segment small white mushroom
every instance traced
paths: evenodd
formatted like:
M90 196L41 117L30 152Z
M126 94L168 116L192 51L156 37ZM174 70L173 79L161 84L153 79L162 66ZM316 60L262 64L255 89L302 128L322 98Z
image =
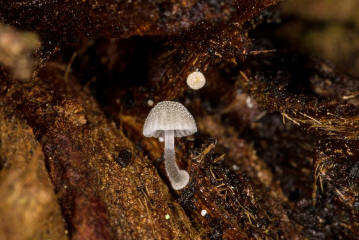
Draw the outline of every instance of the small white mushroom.
M188 76L186 81L188 86L193 89L196 90L200 89L201 88L205 85L206 81L205 77L204 76L201 72L197 71L191 72Z
M184 170L180 170L176 163L174 145L174 137L181 137L193 134L197 131L196 123L193 117L186 108L181 103L170 101L163 101L154 106L147 117L144 124L143 133L146 137L164 138L165 146L164 155L166 171L173 189L178 190L183 188L189 183L189 174Z

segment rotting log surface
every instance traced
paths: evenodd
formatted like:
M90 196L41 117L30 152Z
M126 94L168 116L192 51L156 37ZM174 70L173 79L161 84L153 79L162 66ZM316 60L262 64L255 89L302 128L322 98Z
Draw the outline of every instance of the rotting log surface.
M252 239L356 239L359 234L359 145L358 105L359 80L338 72L327 62L294 53L262 51L266 46L253 42L247 33L254 26L276 17L268 7L278 3L270 0L256 1L112 1L2 1L0 5L0 20L17 27L23 31L0 26L0 51L7 54L0 56L0 193L0 239ZM196 119L200 133L176 141L176 155L178 164L189 172L191 177L189 185L179 192L170 188L162 162L163 145L156 140L142 137L143 122L149 110L148 101L176 100L184 103ZM188 89L184 80L188 73L197 69L203 71L207 78L206 88L196 92ZM37 45L37 37L22 30L37 32L44 48L35 52L36 59L30 54ZM14 51L8 51L7 44L17 43ZM25 63L20 69L16 64L19 59ZM24 225L27 231L19 231Z
M68 239L65 233L64 222L58 205L53 186L46 170L44 162L44 156L41 146L36 140L33 132L31 128L23 122L16 118L11 110L1 105L0 110L0 132L1 146L0 151L1 157L0 192L2 199L0 202L0 210L1 214L0 223L0 238L9 240L26 239L55 239L64 240ZM27 226L20 229L15 226Z

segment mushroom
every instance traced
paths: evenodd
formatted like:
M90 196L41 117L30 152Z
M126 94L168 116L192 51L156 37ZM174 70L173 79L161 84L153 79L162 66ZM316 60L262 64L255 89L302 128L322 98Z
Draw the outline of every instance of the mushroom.
M147 137L157 137L155 138L164 137L164 155L166 172L173 189L178 190L183 188L189 183L189 174L184 170L179 169L176 163L174 145L174 137L181 137L191 135L197 131L196 122L185 106L178 102L170 101L162 101L154 106L148 115L145 121L143 131L143 135Z
M191 72L188 76L186 81L188 86L192 89L197 90L201 88L205 85L206 81L205 77L202 72L198 71Z

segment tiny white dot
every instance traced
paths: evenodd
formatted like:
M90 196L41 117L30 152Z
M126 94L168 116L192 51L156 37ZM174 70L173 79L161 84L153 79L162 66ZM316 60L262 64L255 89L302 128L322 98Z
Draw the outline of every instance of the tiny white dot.
M163 137L159 137L158 139L160 142L164 142L164 138Z
M153 106L154 105L154 101L151 99L150 98L147 102L148 106Z
M170 219L170 215L168 214L166 214L165 217L166 220L169 220Z
M248 107L248 108L252 108L253 106L253 104L250 97L247 97L246 102L246 103Z
M239 170L239 166L235 164L233 166L232 164L232 169L236 171Z
M207 215L207 211L206 210L202 210L201 213L202 216L206 216Z

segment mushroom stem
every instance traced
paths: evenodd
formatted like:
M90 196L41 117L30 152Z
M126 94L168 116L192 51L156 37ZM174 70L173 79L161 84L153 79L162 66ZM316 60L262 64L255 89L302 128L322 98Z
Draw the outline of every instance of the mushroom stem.
M174 130L165 130L164 133L165 150L164 151L165 164L165 168L171 184L174 189L177 190L184 188L187 185L189 181L189 174L184 170L180 170L176 163L174 145Z

